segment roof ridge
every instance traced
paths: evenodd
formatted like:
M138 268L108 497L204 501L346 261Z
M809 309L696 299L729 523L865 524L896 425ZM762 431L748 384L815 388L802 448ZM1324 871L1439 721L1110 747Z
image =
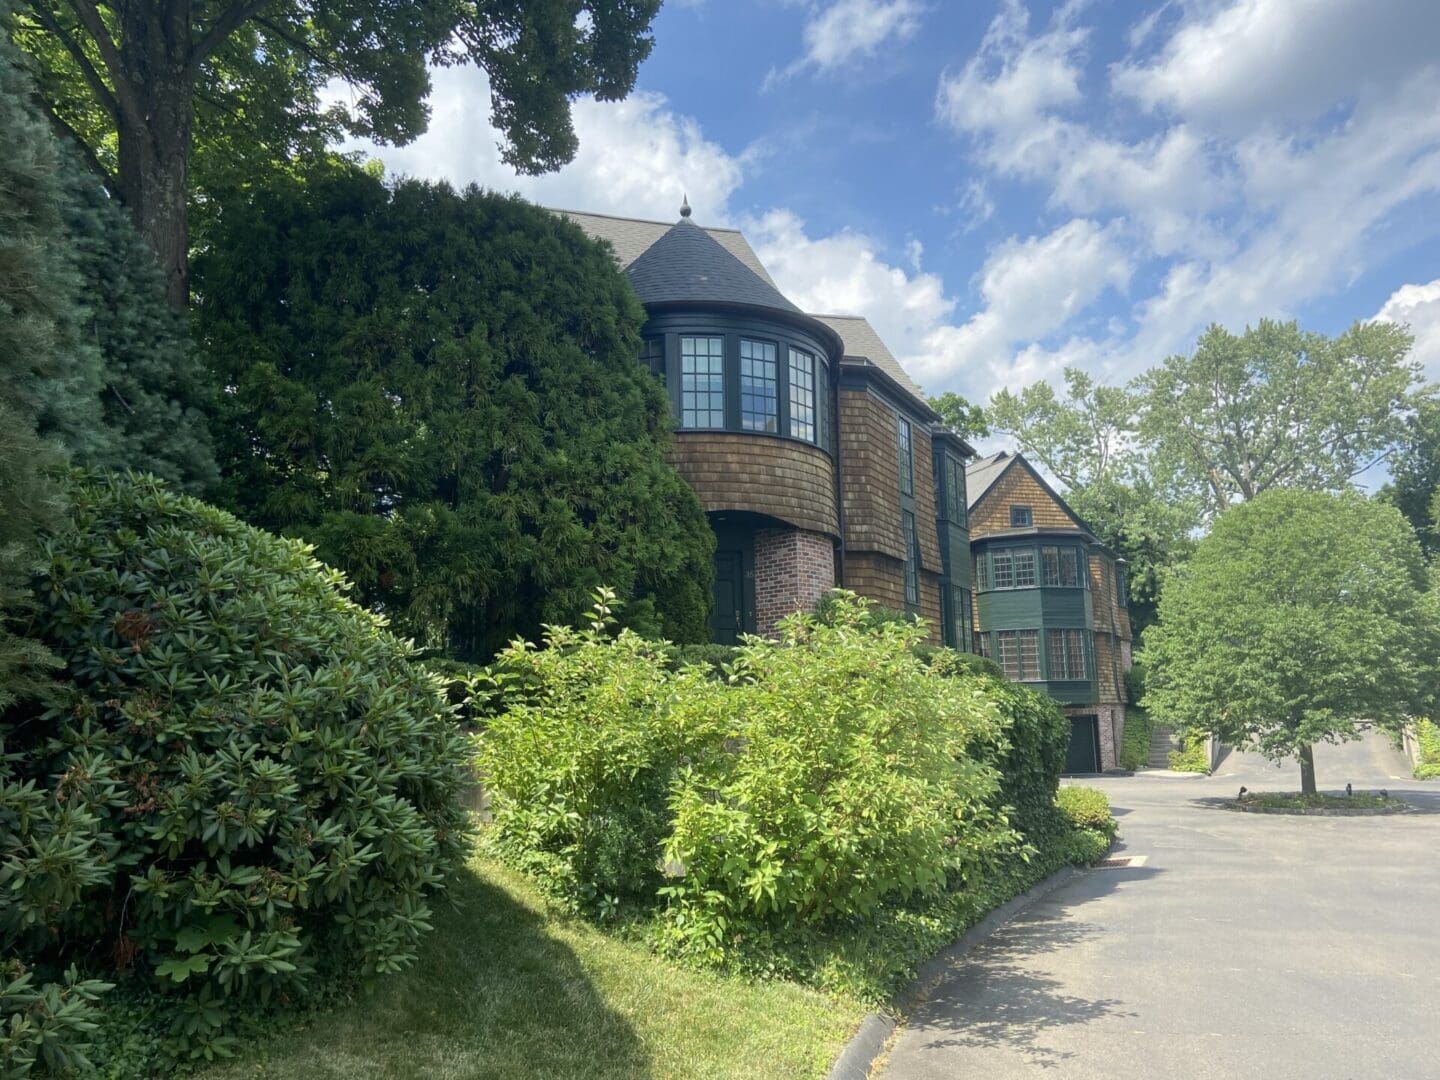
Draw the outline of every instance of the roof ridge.
M545 206L540 208L553 213L564 214L572 214L603 218L610 220L622 221L663 226L668 228L674 226L675 222L658 219L641 218L632 216L566 208ZM741 233L741 229L737 227L703 225L691 221L706 232L712 231L732 233Z

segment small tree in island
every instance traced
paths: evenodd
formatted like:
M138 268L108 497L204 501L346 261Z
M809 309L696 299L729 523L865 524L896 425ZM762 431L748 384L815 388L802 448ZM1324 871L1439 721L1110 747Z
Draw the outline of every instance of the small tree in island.
M1173 574L1161 594L1158 624L1148 632L1144 652L1148 683L1145 703L1155 718L1192 736L1212 736L1231 745L1252 745L1271 760L1299 759L1303 793L1316 793L1313 744L1358 739L1362 723L1393 732L1426 711L1435 692L1436 627L1423 602L1425 566L1414 532L1396 509L1352 493L1340 495L1276 489L1222 513L1189 562Z

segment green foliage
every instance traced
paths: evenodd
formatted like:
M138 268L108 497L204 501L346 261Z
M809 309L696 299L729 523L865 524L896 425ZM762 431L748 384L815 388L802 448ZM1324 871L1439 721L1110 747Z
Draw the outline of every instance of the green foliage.
M556 895L595 914L612 915L652 903L660 883L659 852L671 825L667 802L681 759L716 741L705 732L690 732L679 708L683 698L702 696L710 675L699 666L672 671L665 647L627 630L610 636L613 593L602 589L590 626L579 630L548 626L541 649L519 642L507 649L479 684L482 699L501 705L477 741L479 770L492 794L493 832L498 848Z
M212 251L196 261L197 325L225 386L218 430L227 504L254 524L302 536L352 579L366 604L386 611L399 630L463 659L484 661L515 637L537 637L542 623L574 621L602 581L618 588L627 625L648 634L695 642L707 638L713 537L695 494L663 457L671 442L669 404L658 382L637 361L644 312L605 248L556 215L510 198L407 181L392 189L357 171L343 170L301 186L281 185L224 209Z
M1416 411L1408 420L1407 430L1389 464L1390 480L1382 491L1381 496L1400 509L1415 530L1425 552L1432 557L1440 550L1440 520L1435 515L1440 506L1440 396L1432 392L1418 401Z
M911 650L937 674L950 675L975 675L1003 681L1005 676L999 665L989 658L943 646L935 646L922 642Z
M1440 726L1430 719L1422 719L1416 723L1414 732L1419 752L1414 768L1415 779L1431 779L1440 778Z
M970 403L967 399L952 391L928 398L928 403L941 417L941 422L967 440L990 437L991 428L986 412L981 406Z
M1148 763L1153 735L1153 722L1146 710L1132 705L1126 710L1119 765L1122 769L1133 770L1143 767Z
M91 1037L98 1027L94 1005L111 984L91 979L82 979L74 964L64 973L63 980L36 986L33 972L26 971L18 960L9 960L0 966L0 1074L7 1078L28 1076L38 1065L48 1074L63 1075L90 1071L94 1067L86 1054Z
M99 351L103 384L99 389L98 422L103 429L104 445L74 455L78 464L149 472L197 495L219 480L205 411L213 396L201 362L190 346L184 320L166 301L164 279L152 254L125 211L68 147L61 160L67 246L80 283L80 335Z
M1407 805L1402 799L1381 795L1376 792L1355 792L1350 795L1333 793L1263 792L1248 792L1239 801L1245 805L1277 810L1354 810L1401 809Z
M1261 752L1275 761L1301 753L1311 743L1356 738L1355 721L1368 719L1386 730L1396 731L1413 716L1426 715L1435 688L1436 624L1421 607L1424 563L1411 529L1396 509L1351 493L1340 496L1274 489L1223 514L1189 563L1167 583L1160 606L1160 623L1150 631L1142 654L1147 673L1146 704L1155 719L1197 743L1207 733L1233 746L1254 741Z
M1000 784L994 804L1010 808L1007 813L1012 824L1031 842L1051 829L1054 823L1054 809L1060 774L1063 770L1070 734L1070 723L1057 703L1047 695L1028 687L998 679L987 679L983 684L988 697L994 702L1004 723L1004 735L987 750L984 757L1000 773Z
M939 892L974 873L1013 843L1014 834L989 806L998 786L997 772L980 759L980 749L1000 739L1001 722L985 688L975 680L931 677L910 650L924 632L913 624L868 622L865 602L839 597L828 621L799 613L781 622L778 642L753 642L742 647L731 684L706 683L691 707L677 710L688 730L700 729L706 718L723 717L723 743L689 757L673 788L673 828L665 843L666 866L675 878L663 891L670 901L664 943L679 951L719 961L730 943L751 932L873 914L881 903Z
M1167 756L1168 766L1172 771L1209 774L1212 768L1207 750L1207 741L1203 736L1194 734L1182 734L1180 738L1181 748L1170 752Z
M438 684L376 617L345 600L341 575L320 565L301 544L267 535L147 477L75 480L67 518L45 538L35 582L34 634L65 661L65 679L49 701L14 705L0 717L6 759L0 782L0 882L11 901L0 910L4 946L55 964L106 959L172 998L166 1053L206 1058L227 1051L235 1013L303 992L315 971L369 977L404 967L429 923L429 902L462 852L464 817L455 800L465 777L463 748Z
M1110 803L1104 791L1094 788L1070 785L1059 788L1054 802L1062 816L1073 828L1090 830L1112 836L1118 827L1110 811Z
M708 670L713 676L720 677L725 673L725 669L735 661L738 655L738 646L715 644L692 644L673 647L671 651L671 663L677 669L689 665L698 665Z
M1408 355L1412 339L1403 327L1385 323L1358 323L1335 338L1298 329L1297 324L1264 320L1237 336L1217 325L1202 334L1193 354L1172 356L1137 380L1142 438L1152 449L1152 468L1175 476L1204 497L1208 511L1215 514L1278 486L1325 492L1342 490L1404 438L1407 408L1420 368Z

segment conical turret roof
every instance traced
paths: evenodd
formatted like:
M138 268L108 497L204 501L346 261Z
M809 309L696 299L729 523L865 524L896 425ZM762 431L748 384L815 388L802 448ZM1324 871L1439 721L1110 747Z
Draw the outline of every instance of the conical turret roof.
M676 302L735 303L801 314L800 309L727 250L704 230L685 217L630 264L626 271L639 298L647 305Z

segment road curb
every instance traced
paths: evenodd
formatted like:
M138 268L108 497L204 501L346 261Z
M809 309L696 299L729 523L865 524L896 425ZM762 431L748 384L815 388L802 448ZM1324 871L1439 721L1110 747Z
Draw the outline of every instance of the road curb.
M954 941L923 964L911 984L893 1003L896 1013L907 1014L925 1000L956 962L964 958L971 950L1024 909L1091 868L1068 865L993 910ZM827 1080L867 1080L871 1069L898 1025L896 1017L873 1012L866 1016L827 1074Z

